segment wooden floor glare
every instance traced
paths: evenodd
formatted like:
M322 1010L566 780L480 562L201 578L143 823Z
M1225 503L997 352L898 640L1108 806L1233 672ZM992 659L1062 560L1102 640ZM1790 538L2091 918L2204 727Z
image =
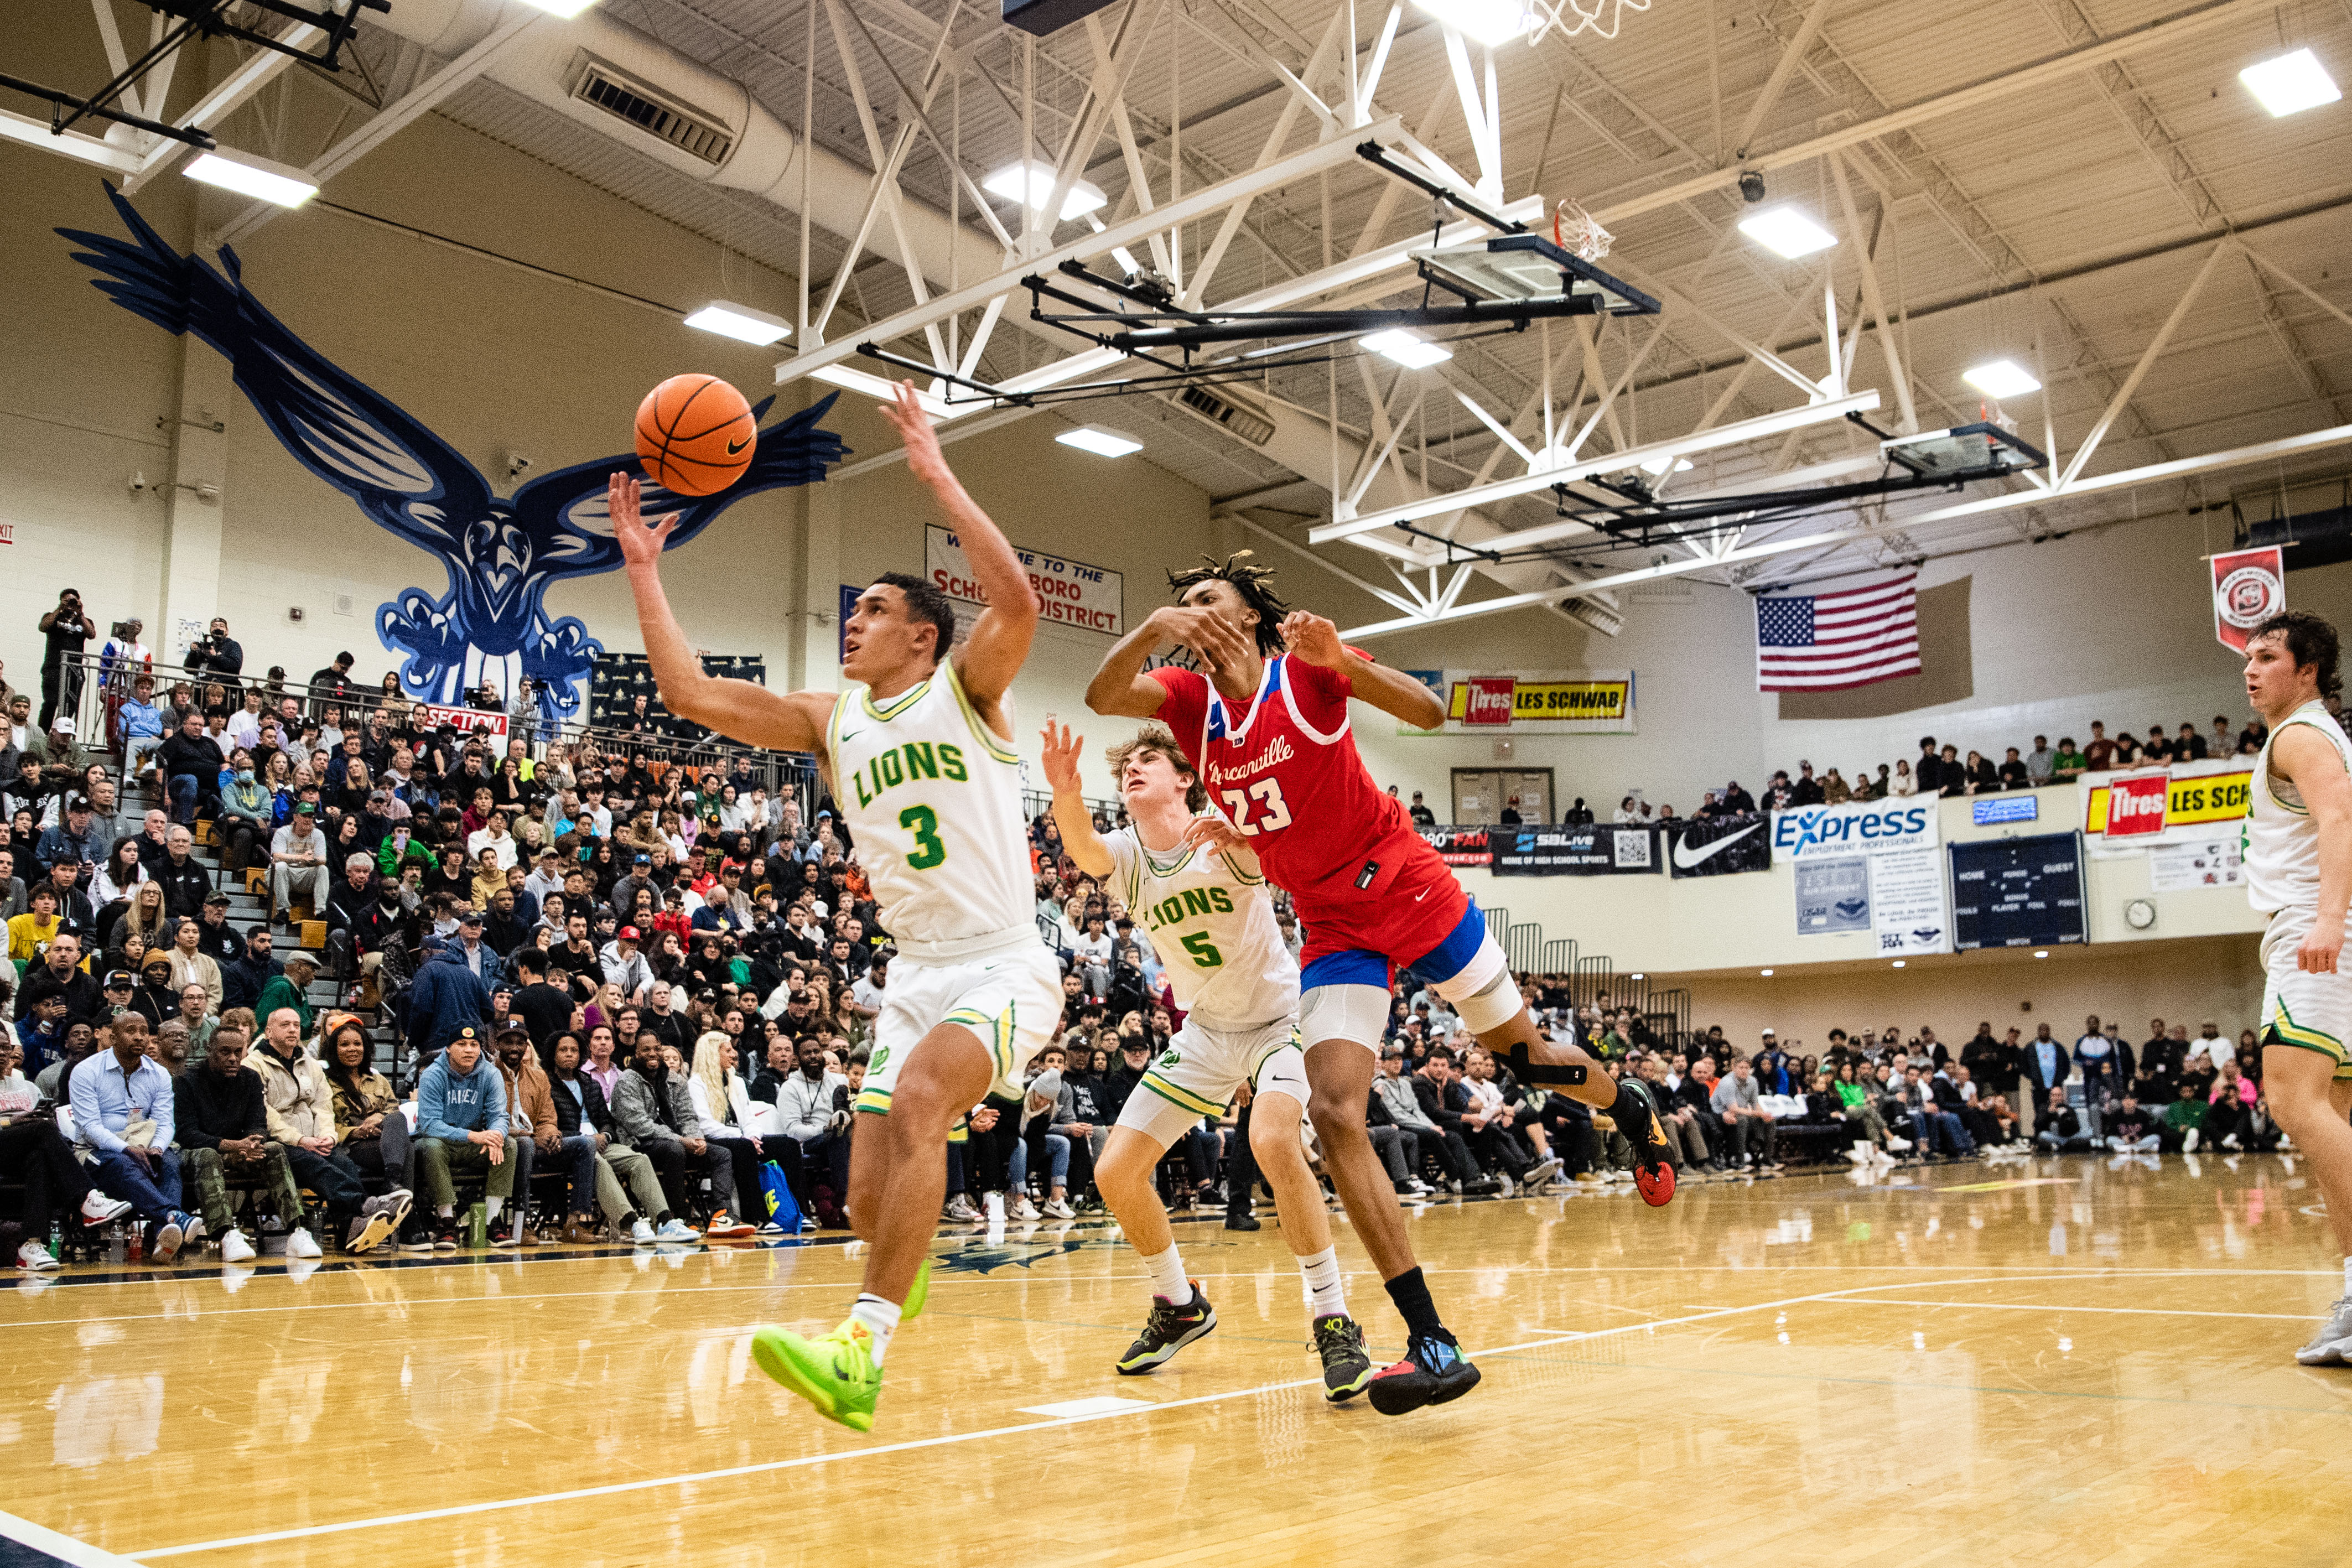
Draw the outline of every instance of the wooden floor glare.
M1400 1419L1324 1403L1297 1273L1276 1224L1245 1235L1202 1217L1176 1226L1187 1266L1217 1307L1218 1330L1146 1378L1111 1371L1150 1306L1143 1268L1106 1221L940 1233L927 1311L893 1342L875 1430L861 1435L822 1421L752 1366L749 1335L764 1322L823 1332L855 1297L860 1249L829 1237L803 1245L648 1252L583 1250L262 1269L81 1270L0 1292L0 1329L16 1393L0 1422L10 1512L121 1559L190 1564L978 1564L1379 1563L1384 1568L1576 1558L1624 1564L2329 1564L2352 1563L2352 1368L2298 1368L2292 1355L2340 1289L2317 1187L2286 1157L2038 1160L1688 1186L1662 1212L1623 1190L1416 1208L1408 1227L1442 1313L1485 1373L1469 1397ZM1402 1327L1361 1248L1339 1225L1349 1300L1382 1363L1402 1353Z

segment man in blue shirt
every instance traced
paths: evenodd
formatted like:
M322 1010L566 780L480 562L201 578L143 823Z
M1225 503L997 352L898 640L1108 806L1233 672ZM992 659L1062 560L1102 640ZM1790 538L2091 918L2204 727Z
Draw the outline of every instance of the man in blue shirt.
M110 1195L131 1204L138 1218L148 1225L148 1254L157 1262L171 1262L184 1241L202 1235L202 1225L181 1208L182 1194L179 1154L173 1145L175 1129L175 1094L172 1077L146 1054L148 1022L142 1014L127 1010L114 1017L109 1030L110 1047L88 1059L71 1077L70 1100L79 1140L95 1152L96 1185Z
M2021 1117L2025 1131L2034 1131L2032 1117L2047 1108L2051 1088L2063 1085L2071 1074L2072 1063L2068 1052L2051 1036L2049 1024L2038 1024L2036 1037L2024 1046L2021 1063L2026 1114Z
M494 1225L512 1191L516 1166L505 1144L510 1122L503 1079L497 1068L484 1060L481 1031L470 1025L459 1028L419 1080L417 1133L414 1145L419 1186L432 1212L436 1251L456 1251L455 1193L451 1172L480 1170L484 1174L488 1217Z

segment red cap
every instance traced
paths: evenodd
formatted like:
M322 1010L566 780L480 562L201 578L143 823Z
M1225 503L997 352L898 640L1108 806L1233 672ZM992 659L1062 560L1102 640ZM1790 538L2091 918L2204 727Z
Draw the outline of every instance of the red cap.
M637 928L633 925L626 925L620 928L617 933L617 940L640 941L642 937Z

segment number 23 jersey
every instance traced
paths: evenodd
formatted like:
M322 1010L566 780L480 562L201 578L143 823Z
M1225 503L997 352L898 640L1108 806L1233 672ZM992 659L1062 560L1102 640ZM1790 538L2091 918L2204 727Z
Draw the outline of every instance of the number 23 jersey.
M1305 916L1316 907L1368 903L1452 879L1441 858L1418 836L1400 804L1372 784L1353 744L1349 709L1352 682L1346 672L1310 665L1286 654L1265 661L1260 685L1246 710L1237 714L1198 672L1162 666L1147 673L1168 691L1158 717L1168 724L1197 770L1213 808L1248 839L1268 879L1291 893Z
M1018 940L1034 945L1031 864L1020 802L1017 755L1007 742L987 731L949 658L926 681L879 702L865 688L855 688L837 698L825 734L835 794L871 883L883 925L903 952L918 960L946 961L979 954Z

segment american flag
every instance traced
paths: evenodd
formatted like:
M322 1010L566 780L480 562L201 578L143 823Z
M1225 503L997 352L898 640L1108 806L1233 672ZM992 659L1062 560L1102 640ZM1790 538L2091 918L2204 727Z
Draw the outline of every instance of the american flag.
M1920 671L1915 573L1832 594L1760 598L1756 600L1759 689L1766 691L1847 689Z

